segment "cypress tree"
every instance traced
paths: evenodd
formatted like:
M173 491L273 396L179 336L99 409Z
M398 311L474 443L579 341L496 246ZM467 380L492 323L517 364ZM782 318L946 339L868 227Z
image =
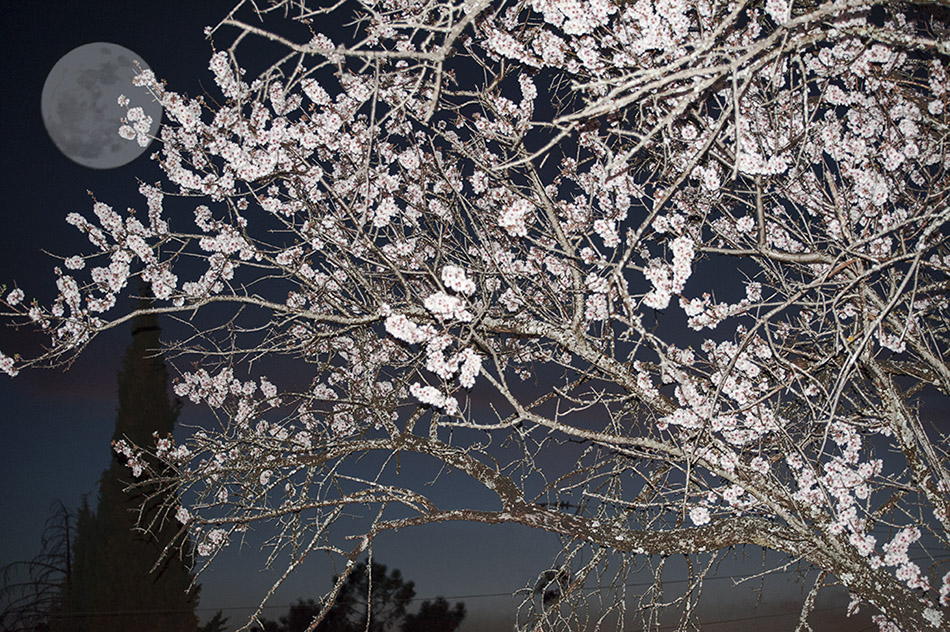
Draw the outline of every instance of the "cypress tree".
M152 569L178 531L178 523L159 512L168 495L147 486L125 491L133 479L124 457L113 453L111 464L100 479L98 504L94 513L85 501L78 512L72 576L63 593L62 612L54 629L70 632L79 631L110 632L195 632L199 624L195 612L198 598L197 587L191 588L190 557L185 546L165 558L158 568ZM180 407L169 398L167 369L159 351L159 328L156 315L142 315L133 320L132 337L118 377L118 406L114 440L123 439L139 446L154 446L153 432L163 437L172 433Z

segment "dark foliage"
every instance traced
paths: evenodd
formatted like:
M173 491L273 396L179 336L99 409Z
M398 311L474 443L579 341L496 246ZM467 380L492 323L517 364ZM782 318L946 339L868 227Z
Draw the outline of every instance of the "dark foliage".
M148 487L128 488L132 478L122 456L117 454L101 479L97 509L93 511L85 500L78 511L76 537L73 549L73 572L63 591L62 610L52 629L56 631L124 632L131 629L141 632L193 632L199 626L196 615L197 589L191 587L190 558L186 551L163 555L167 546L175 541L180 525L160 512L160 507L170 499L162 495L148 496ZM127 439L143 444L154 444L153 432L163 437L172 433L179 408L169 399L167 371L162 357L154 352L160 345L156 316L144 316L133 322L133 340L126 353L118 383L119 402L114 440Z
M388 573L385 565L375 563L371 565L371 577L367 571L367 563L360 563L346 580L335 602L320 625L316 628L316 632L359 632L368 628L372 632L452 632L460 626L466 615L464 603L458 601L453 608L443 597L423 601L416 613L407 612L415 596L414 582L404 580L399 569L394 569ZM305 632L320 613L320 604L311 599L300 599L279 622L263 620L254 632Z
M220 609L208 622L198 628L198 632L225 632L227 628L228 617L223 617L223 613Z
M59 607L61 588L70 577L72 560L70 547L75 528L75 518L62 502L57 502L52 507L51 516L47 519L41 538L41 551L32 560L13 562L2 569L2 585L0 589L0 603L4 607L0 613L0 629L4 632L45 632L50 630L50 620Z

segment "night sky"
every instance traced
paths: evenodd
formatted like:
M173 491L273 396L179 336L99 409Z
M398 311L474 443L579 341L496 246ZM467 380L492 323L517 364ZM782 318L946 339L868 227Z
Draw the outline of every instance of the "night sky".
M63 220L70 211L92 216L92 195L119 210L129 207L145 209L135 178L155 183L161 176L157 166L148 159L155 145L130 164L111 170L94 170L77 165L58 152L44 129L40 111L40 97L46 75L60 57L81 44L99 41L114 42L137 52L172 89L195 95L214 83L207 68L211 50L202 28L217 23L235 3L230 1L94 1L23 3L8 10L0 23L2 76L7 86L2 104L5 138L0 154L5 230L0 233L0 283L17 285L46 303L56 295L52 268L57 262L42 251L65 256L85 251L89 242ZM2 375L0 391L2 406L0 452L0 564L29 559L39 552L40 533L54 501L75 508L84 494L95 504L99 477L108 466L116 405L116 372L131 335L125 327L97 339L67 372L57 370L25 371L13 381ZM382 538L374 558L415 581L417 597L463 596L470 614L464 630L483 629L482 624L512 617L517 602L509 597L471 597L476 594L508 594L527 585L550 562L556 550L557 538L514 527L449 526L420 532L395 544ZM275 579L273 572L259 572L263 559L253 547L238 555L233 546L221 567L202 577L200 616L205 620L221 607L234 624L242 620ZM266 615L276 619L296 598L317 598L329 585L332 571L316 558L279 595ZM0 331L0 349L9 355L38 348L43 338L5 328ZM203 410L187 405L179 421L187 424L201 420Z
M213 85L207 66L212 51L201 30L217 21L234 5L231 0L94 1L24 2L9 6L0 22L4 97L0 103L5 135L0 155L5 229L0 234L0 283L17 283L29 295L48 302L55 294L52 269L56 262L41 251L66 256L82 252L89 243L63 220L69 211L91 215L92 202L87 191L119 210L129 206L145 209L144 200L138 195L136 177L152 183L160 178L158 167L147 159L153 148L127 166L101 171L81 167L61 155L45 132L40 113L40 96L47 73L62 55L82 44L98 41L114 42L136 51L173 90L196 94ZM98 478L108 466L116 403L116 372L131 335L124 327L97 339L69 371L29 371L12 380L0 375L0 482L0 566L38 554L42 527L55 500L74 508L85 493L95 505ZM432 527L379 540L374 558L416 581L416 594L423 598L439 595L464 600L470 614L463 631L508 629L519 599L505 596L528 585L552 560L558 545L556 537L515 527L450 525ZM218 569L204 576L199 615L204 620L221 608L236 626L275 579L274 572L259 572L263 557L253 548L239 553L233 546ZM276 619L296 598L317 598L329 585L331 571L317 559L280 592L266 616ZM3 328L0 332L0 349L9 355L34 349L42 339ZM735 604L752 603L738 594L751 595L751 587L740 588L733 603L712 599L715 618L747 618L753 613ZM194 423L202 421L202 411L186 405L180 421ZM799 602L801 585L782 592L775 602ZM733 622L709 629L742 629L745 623ZM441 493L466 493L448 486Z

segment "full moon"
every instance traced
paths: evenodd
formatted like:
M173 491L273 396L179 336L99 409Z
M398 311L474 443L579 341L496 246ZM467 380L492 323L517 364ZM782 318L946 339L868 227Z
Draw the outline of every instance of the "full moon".
M79 46L65 55L54 65L44 84L41 101L41 112L46 129L57 148L66 156L78 164L95 169L111 169L127 164L139 156L146 148L133 141L120 137L118 131L128 109L118 106L118 97L125 94L130 100L129 107L140 106L152 120L149 134L154 135L161 121L162 107L146 89L132 85L132 79L139 71L135 64L136 59L143 70L149 67L133 51L113 43L97 42Z

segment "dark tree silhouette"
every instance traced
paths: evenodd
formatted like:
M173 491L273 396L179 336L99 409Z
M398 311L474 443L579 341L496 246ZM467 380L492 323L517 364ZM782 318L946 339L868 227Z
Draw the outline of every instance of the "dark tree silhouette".
M319 612L321 606L312 599L301 599L296 603L291 605L288 614L280 617L279 622L262 620L259 627L253 628L253 632L303 632L307 630ZM318 630L334 630L339 628L329 623L328 619L325 619Z
M225 632L227 629L227 623L229 618L223 616L223 612L220 610L207 622L198 628L198 632Z
M86 630L98 632L122 631L193 632L199 627L194 609L197 603L197 587L193 587L187 547L176 548L175 543L181 526L158 509L170 499L163 495L150 496L147 482L130 490L127 457L117 454L101 479L97 509L93 512L85 500L79 510L72 576L63 591L63 612L52 628L65 631ZM154 441L153 435L166 436L172 434L179 407L169 399L167 373L163 358L154 350L159 348L159 327L155 316L142 316L133 321L132 342L127 351L118 380L119 402L114 440Z
M71 542L75 528L75 518L62 502L52 504L51 514L47 520L41 538L41 550L32 560L12 562L3 568L0 590L0 602L3 608L0 612L0 629L4 632L44 632L50 630L50 620L59 606L61 589L71 575Z
M409 613L408 609L415 596L414 582L404 580L399 569L394 569L388 573L385 565L373 563L371 576L367 571L367 563L359 563L346 579L335 602L319 625L314 629L318 632L359 632L367 629L373 632L452 632L460 626L466 615L465 605L460 601L452 608L444 597L423 601L417 613ZM320 604L312 599L301 599L277 622L262 620L254 632L306 632L320 613Z
M363 562L346 579L337 602L343 613L343 619L351 624L350 629L364 629L370 632L390 632L397 629L400 622L406 617L407 608L415 595L414 582L405 582L397 568L388 573L385 565L375 563L371 564L371 574L367 574L367 565ZM365 625L369 618L369 626Z
M442 597L438 597L431 601L423 601L417 614L407 614L402 626L402 632L441 632L455 630L460 626L466 615L465 605L461 602L457 602L454 607L450 607L448 601Z

